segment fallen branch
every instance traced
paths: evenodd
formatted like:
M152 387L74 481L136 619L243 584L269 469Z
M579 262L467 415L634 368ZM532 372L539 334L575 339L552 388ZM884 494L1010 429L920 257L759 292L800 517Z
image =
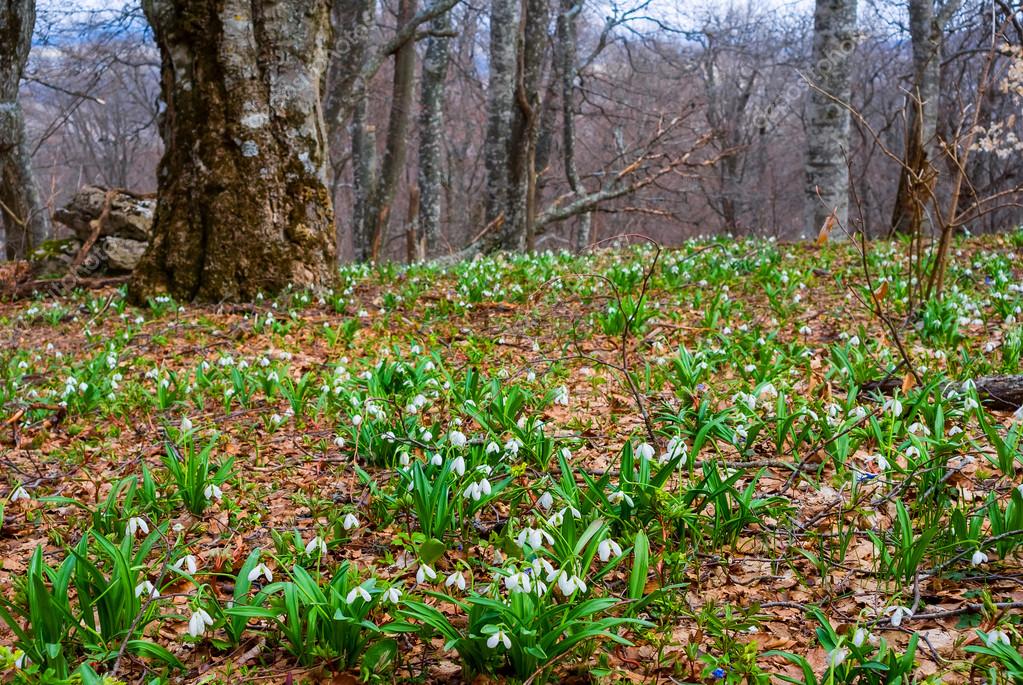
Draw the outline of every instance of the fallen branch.
M989 408L1001 410L1016 410L1023 405L1023 375L994 375L972 379L982 403ZM890 394L902 388L902 378L891 377L877 381L872 381L864 384L862 389L869 391L878 391L885 394ZM942 392L948 389L961 390L962 386L961 382L949 381L942 386Z

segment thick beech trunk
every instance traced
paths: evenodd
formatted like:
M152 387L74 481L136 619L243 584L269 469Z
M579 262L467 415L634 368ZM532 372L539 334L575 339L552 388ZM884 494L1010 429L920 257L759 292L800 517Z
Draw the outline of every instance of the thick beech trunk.
M35 20L35 0L0 0L0 222L5 228L6 255L8 259L23 259L50 234L49 214L42 202L31 171L30 158L26 144L23 112L18 101L19 84L28 57Z
M162 56L162 92L166 107L160 124L166 150L159 169L154 238L135 273L130 290L136 302L165 291L182 300L243 300L288 286L324 287L334 282L336 258L333 214L327 181L327 164L321 94L330 31L327 0L142 0Z
M516 8L516 0L491 0L489 24L490 35L487 125L485 144L485 163L487 175L485 220L491 227L491 233L486 242L498 246L507 246L506 236L508 229L509 163L516 88L516 42L518 22Z
M857 22L857 0L816 0L814 20L813 63L811 78L815 87L810 91L807 130L806 190L803 238L813 238L833 214L838 224L848 228L849 178L847 155L849 148L850 114L842 103L848 103L850 94L851 68ZM841 231L836 229L832 236L840 237Z

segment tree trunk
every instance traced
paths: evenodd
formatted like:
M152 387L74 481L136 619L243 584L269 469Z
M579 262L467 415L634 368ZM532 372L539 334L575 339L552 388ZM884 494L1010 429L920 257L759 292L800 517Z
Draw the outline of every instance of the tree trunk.
M945 24L959 8L962 0L948 0L939 7L935 7L934 0L909 0L910 32L914 73L912 89L907 97L907 141L891 223L891 233L917 233L922 227L922 213L921 203L925 201L927 188L933 183L934 167L938 154L937 126L941 88L941 66Z
M391 105L384 153L379 177L373 185L365 219L368 223L366 234L371 240L371 259L378 260L387 241L391 207L405 162L408 130L414 93L415 77L415 39L411 37L396 51L395 58ZM410 25L416 14L416 0L401 0L398 19L399 26Z
M492 227L492 237L488 236L487 242L501 245L508 221L509 168L511 138L516 82L516 48L517 24L515 0L491 0L489 28L490 32L489 75L487 113L487 128L484 146L487 177L486 188L486 207L485 222Z
M328 187L325 131L320 102L330 33L327 0L143 0L143 6L161 53L161 88L166 107L159 125L166 149L158 171L158 200L151 244L134 275L130 291L136 303L165 291L178 299L214 301L251 299L259 292L275 292L290 284L302 287L326 287L334 281L336 264L333 213Z
M534 248L533 242L537 200L536 196L537 178L536 154L542 102L541 93L545 50L548 40L549 6L547 0L522 0L522 17L518 43L518 70L516 88L516 108L514 112L510 156L508 215L501 247L508 249Z
M441 144L443 137L445 83L448 66L448 44L450 39L440 34L450 31L451 23L449 13L445 12L431 22L431 29L434 34L429 38L422 67L419 125L419 157L418 180L419 194L418 237L417 256L424 257L437 249L440 233L441 197Z
M6 254L8 259L23 259L50 235L49 215L42 201L33 177L25 136L24 116L18 100L19 84L29 54L35 19L35 0L0 0L0 218L5 230Z
M808 117L806 175L807 181L803 238L813 238L833 214L839 226L848 228L849 178L847 155L849 147L850 115L842 103L850 101L851 59L854 51L857 20L857 0L816 0L814 20L813 63L811 74L814 87L810 92ZM840 236L840 229L832 235Z
M561 0L560 11L557 22L557 61L559 65L562 107L562 146L566 180L572 192L579 197L586 194L578 175L575 156L575 101L576 81L578 77L577 62L577 18L583 7L583 0ZM580 252L588 249L591 236L591 212L584 212L580 214L575 239L575 249Z

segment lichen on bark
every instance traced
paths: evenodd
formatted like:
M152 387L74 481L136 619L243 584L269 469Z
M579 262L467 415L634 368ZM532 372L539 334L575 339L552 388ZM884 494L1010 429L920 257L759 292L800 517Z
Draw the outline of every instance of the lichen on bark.
M163 291L181 300L245 300L292 285L319 288L331 285L335 277L336 255L332 204L327 186L326 145L320 99L330 30L326 0L144 0L143 5L162 55L161 85L166 107L160 125L166 148L158 173L159 192L152 243L134 275L129 292L139 303Z

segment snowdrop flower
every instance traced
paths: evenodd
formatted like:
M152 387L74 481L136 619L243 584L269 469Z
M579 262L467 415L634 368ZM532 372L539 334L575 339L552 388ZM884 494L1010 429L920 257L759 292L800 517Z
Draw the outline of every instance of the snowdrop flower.
M608 496L609 503L616 505L624 501L631 507L634 507L634 502L630 496L620 489L611 492Z
M1020 406L1014 413L1012 417L1012 422L1023 422L1023 406Z
M456 586L460 591L464 591L466 587L466 582L462 572L455 572L450 574L445 581L445 586L449 587Z
M272 582L273 576L271 570L262 562L258 564L248 573L247 578L252 583L262 575L265 578L266 582Z
M28 655L23 652L18 652L19 656L15 659L15 667L20 670L22 670L31 664L32 662Z
M161 596L159 592L149 580L144 580L135 587L134 591L134 595L137 599L139 597L144 593L155 599Z
M655 455L655 449L649 444L644 442L636 447L636 455L642 459L651 460Z
M500 452L500 446L496 442L490 441L487 445L485 449L486 454L494 454Z
M207 499L216 500L222 500L222 490L217 484L211 483L204 488L204 494Z
M420 565L416 575L417 584L422 584L428 580L432 581L437 579L437 573L428 565L424 563L420 563Z
M886 471L890 468L890 464L886 458L879 454L874 454L867 457L867 461L877 463L878 467L881 471Z
M334 445L340 449L344 448L346 443L345 438L341 436L337 436L334 440Z
M812 333L812 328L808 325L804 325L799 329L799 333L804 336L809 335Z
M463 433L459 431L452 431L449 435L449 440L452 446L459 448L463 447L466 443L467 439Z
M188 432L192 430L193 426L191 420L187 417L182 417L180 424L180 432Z
M606 562L611 558L621 556L622 552L621 546L616 542L610 538L606 538L598 544L598 556L602 562Z
M570 596L577 590L585 592L587 587L584 581L576 575L569 575L563 568L554 575L559 589L564 596Z
M555 574L555 570L551 563L546 559L542 557L535 557L530 564L536 576L545 575L549 578Z
M860 648L870 640L873 636L868 631L862 628L857 628L852 639L852 643L855 647Z
M989 558L987 554L978 549L973 554L971 558L971 564L974 566L979 566L983 564L988 562Z
M849 342L850 346L859 346L861 341L857 335L854 335L849 338L848 342Z
M501 629L499 629L488 638L487 643L488 648L492 649L496 649L499 643L504 645L505 649L507 650L511 648L511 642L509 636Z
M952 437L957 435L963 433L963 429L959 426L952 426L948 432L948 437Z
M343 519L343 527L345 531L350 530L359 527L360 524L358 518L353 514L349 512Z
M914 445L911 445L906 448L905 452L906 456L912 458L916 458L920 457L920 451L918 447Z
M149 528L147 523L143 518L137 517L132 517L127 521L125 535L128 537L133 537L140 531L144 534L149 534Z
M360 585L351 590L346 597L346 603L350 605L354 603L359 598L366 602L370 602L372 598L368 591Z
M549 491L545 491L537 501L537 505L543 509L548 510L552 507L553 503L553 497Z
M432 455L430 460L430 464L434 466L443 466L443 458L438 452Z
M383 598L387 603L396 604L401 600L402 593L399 586L392 586L384 592Z
M911 618L913 615L913 611L907 607L901 606L892 606L885 609L885 614L890 616L891 625L896 628L900 626L904 618Z
M562 385L555 392L554 399L554 403L560 405L564 406L568 406L569 402L569 395L568 390L566 386Z
M490 496L492 489L490 482L485 478L470 484L463 493L464 498L470 498L474 501L480 501L484 495Z
M516 438L510 438L506 443L504 447L505 451L513 456L517 455L520 448L523 444Z
M11 496L10 499L11 502L15 502L21 500L29 500L32 498L22 485L19 485L14 491Z
M207 626L212 626L214 622L208 612L199 607L190 617L188 625L188 633L192 638L199 637L205 633Z
M466 464L465 460L462 456L458 456L452 461L452 465L451 470L459 476L464 476L466 468Z
M967 397L964 402L964 410L967 411L977 410L980 407L976 400L971 397Z
M902 415L903 407L901 401L896 398L890 398L885 401L883 408L884 412L889 412L896 418Z
M184 556L172 565L173 569L180 571L184 568L188 571L189 574L195 574L197 569L197 564L195 556L189 554Z
M530 576L523 572L517 572L505 577L504 583L507 590L513 592L529 593L532 589L532 585Z
M987 647L992 648L999 644L1002 644L1006 646L1011 646L1011 641L1009 635L1001 629L989 631L984 638L984 641Z
M827 663L829 667L833 669L838 667L842 663L843 663L849 654L849 650L846 648L836 648L829 651L827 658Z
M321 555L327 554L327 543L319 536L315 536L305 545L305 553L309 555L316 551Z
M545 540L549 544L553 544L553 539L551 535L542 529L530 528L524 528L519 534L516 539L516 543L520 548L528 543L533 550L541 548Z
M351 416L351 421L353 425L357 428L360 426L363 421L363 417L358 414Z

